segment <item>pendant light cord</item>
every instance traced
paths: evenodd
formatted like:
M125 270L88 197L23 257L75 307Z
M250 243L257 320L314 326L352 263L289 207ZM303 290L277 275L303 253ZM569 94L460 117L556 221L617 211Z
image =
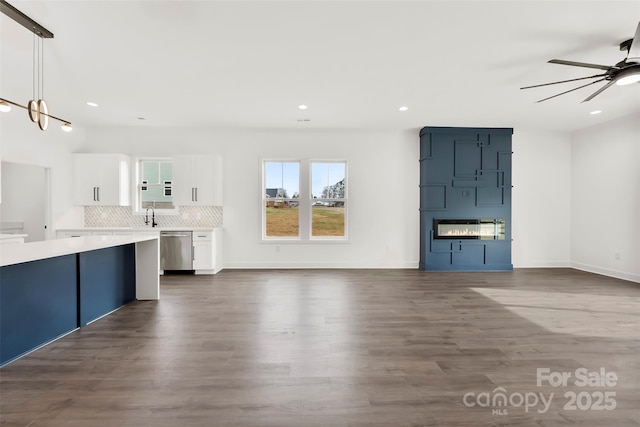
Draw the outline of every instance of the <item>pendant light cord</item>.
M32 79L33 77L32 94L33 100L43 99L44 95L44 43L42 38L34 32L33 39L33 60Z
M32 100L36 100L36 88L35 90L36 84L36 35L34 31L33 35L32 58Z
M40 43L40 58L39 62L40 70L39 74L40 78L40 82L39 86L40 90L39 99L44 99L44 41L42 37L39 37Z

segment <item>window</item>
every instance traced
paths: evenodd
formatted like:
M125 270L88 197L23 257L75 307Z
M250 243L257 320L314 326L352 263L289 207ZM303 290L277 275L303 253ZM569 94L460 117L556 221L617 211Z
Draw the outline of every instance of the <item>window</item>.
M264 197L263 201L265 222L264 237L300 237L299 212L300 162L280 162L266 161L264 165Z
M141 159L138 163L138 171L137 175L138 179L138 211L143 211L149 208L153 208L157 210L170 210L175 208L172 195L173 191L173 161L169 159Z
M346 161L263 161L263 239L268 240L276 239L307 240L324 240L347 239Z
M345 237L345 218L346 200L345 196L346 166L346 162L311 162L311 182L312 196L311 235L315 237Z

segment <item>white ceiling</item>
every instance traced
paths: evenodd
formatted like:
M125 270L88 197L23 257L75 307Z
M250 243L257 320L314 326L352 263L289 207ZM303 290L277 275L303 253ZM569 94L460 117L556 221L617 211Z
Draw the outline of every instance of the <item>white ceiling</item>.
M73 122L76 127L109 126L187 126L236 128L379 129L412 129L427 125L520 127L569 132L640 110L640 85L614 86L588 103L580 102L598 88L599 84L538 104L533 101L581 84L567 84L521 91L520 86L598 74L596 70L545 63L553 58L612 65L626 57L617 44L633 35L640 18L640 1L325 1L150 1L8 1L55 34L55 38L45 40L44 95L52 114ZM0 96L26 105L32 94L33 34L1 14ZM97 101L99 108L87 107L86 101ZM299 111L298 104L309 105L308 111ZM590 110L603 110L602 114L592 117ZM397 110L403 104L410 108L405 113Z

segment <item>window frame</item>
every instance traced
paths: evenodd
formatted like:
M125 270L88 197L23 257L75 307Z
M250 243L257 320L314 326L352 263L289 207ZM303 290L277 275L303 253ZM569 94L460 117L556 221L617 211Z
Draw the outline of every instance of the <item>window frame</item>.
M134 197L133 214L138 215L145 215L147 211L147 208L141 208L142 198L141 190L142 184L142 162L148 161L167 162L174 163L174 157L145 156L135 157L135 172L133 175L134 179L132 184ZM170 209L157 208L153 208L156 215L179 215L179 206L175 204L175 199L174 201L174 207ZM173 172L172 181L172 198L175 187L175 171L172 167ZM164 186L164 184L151 184L153 185Z
M261 196L261 243L350 243L348 198L349 194L348 159L296 158L273 157L275 158L261 158L261 186L260 190ZM298 202L298 228L299 232L298 236L266 236L266 229L266 166L267 162L295 162L299 164L299 198L289 198L280 200ZM345 168L345 189L343 198L331 198L313 199L312 182L312 163L343 163ZM312 236L312 223L313 205L314 201L344 202L344 236Z

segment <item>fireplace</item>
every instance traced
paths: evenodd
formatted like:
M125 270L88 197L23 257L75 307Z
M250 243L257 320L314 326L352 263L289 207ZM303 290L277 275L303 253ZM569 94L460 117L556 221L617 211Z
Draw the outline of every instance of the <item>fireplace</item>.
M489 218L491 219L433 219L433 227L434 239L468 239L491 240L505 240L505 219Z

